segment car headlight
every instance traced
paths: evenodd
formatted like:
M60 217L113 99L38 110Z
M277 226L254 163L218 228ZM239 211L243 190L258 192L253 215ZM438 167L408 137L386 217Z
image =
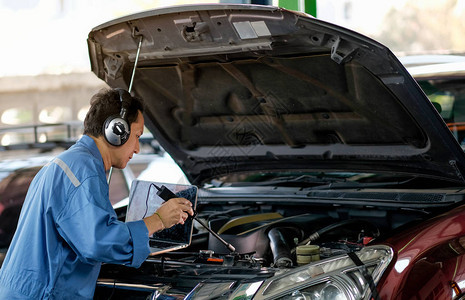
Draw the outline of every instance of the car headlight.
M316 262L297 268L286 271L265 281L255 295L254 299L299 299L323 300L330 299L343 300L362 299L366 298L372 294L372 290L376 285L392 259L393 255L392 249L383 245L378 245L363 248L360 252L356 252L357 257L352 258L348 255L342 255Z

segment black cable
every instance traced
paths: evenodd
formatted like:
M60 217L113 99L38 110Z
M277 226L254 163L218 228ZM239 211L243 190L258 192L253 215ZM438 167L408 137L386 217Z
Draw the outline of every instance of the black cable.
M154 186L159 190L161 189L153 183L151 183L148 189L148 190L145 202L146 208L144 214L142 218L143 219L145 218L148 211L148 203L150 191L152 186Z
M114 294L116 287L116 279L114 279L113 288L111 293L108 299L109 300L111 300Z
M368 271L366 266L359 258L354 252L348 252L347 254L349 258L353 261L355 265L360 267L362 275L368 283L370 289L372 293L372 299L379 300L379 296L378 292L374 283L373 277L371 275Z

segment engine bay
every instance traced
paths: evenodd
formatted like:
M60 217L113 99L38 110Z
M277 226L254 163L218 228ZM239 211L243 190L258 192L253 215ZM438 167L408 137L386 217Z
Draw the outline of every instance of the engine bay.
M149 257L139 270L116 265L103 265L96 291L96 299L105 299L111 293L116 293L123 298L139 299L136 293L141 293L141 299L145 299L146 295L162 291L182 299L200 283L212 282L236 285L245 281L260 281L290 269L313 262L360 250L367 245L380 241L394 229L416 220L420 221L430 215L425 209L408 209L396 207L386 207L335 205L304 205L285 200L273 204L254 201L239 202L223 201L199 202L197 208L198 213L197 218L221 238L217 238L196 221L191 245L184 249ZM227 248L227 244L234 246L234 252Z

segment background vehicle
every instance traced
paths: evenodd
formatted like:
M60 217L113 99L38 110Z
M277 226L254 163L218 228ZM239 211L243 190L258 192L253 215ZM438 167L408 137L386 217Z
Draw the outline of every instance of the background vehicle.
M461 55L419 55L417 56L410 56L400 57L400 61L403 63L425 92L438 110L459 143L465 148L465 56Z
M96 299L115 297L134 299L159 298L188 299L450 299L461 297L465 279L465 206L465 154L438 112L412 77L391 51L375 41L354 32L303 14L267 6L199 5L166 8L123 17L95 27L89 34L88 45L93 73L113 87L127 87L132 83L133 93L147 100L145 119L147 127L182 169L191 183L199 187L197 216L236 250L229 249L218 239L198 226L191 246L183 251L149 257L139 270L104 264L97 286ZM134 82L129 82L134 69Z
M16 169L0 181L0 268L3 262L4 258L16 228L17 221L18 221L22 205L27 192L27 190L34 176L40 169L42 165L36 165Z

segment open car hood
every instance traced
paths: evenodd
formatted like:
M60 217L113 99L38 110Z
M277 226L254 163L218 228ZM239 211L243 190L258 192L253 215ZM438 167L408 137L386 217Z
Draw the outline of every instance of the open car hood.
M146 101L145 124L194 184L222 174L250 170L320 170L377 172L381 171L409 173L449 179L463 185L465 165L464 153L431 103L395 56L384 46L362 35L304 14L274 7L246 5L223 5L219 4L172 7L135 14L100 25L89 32L88 43L92 71L112 87L131 88L131 92Z

